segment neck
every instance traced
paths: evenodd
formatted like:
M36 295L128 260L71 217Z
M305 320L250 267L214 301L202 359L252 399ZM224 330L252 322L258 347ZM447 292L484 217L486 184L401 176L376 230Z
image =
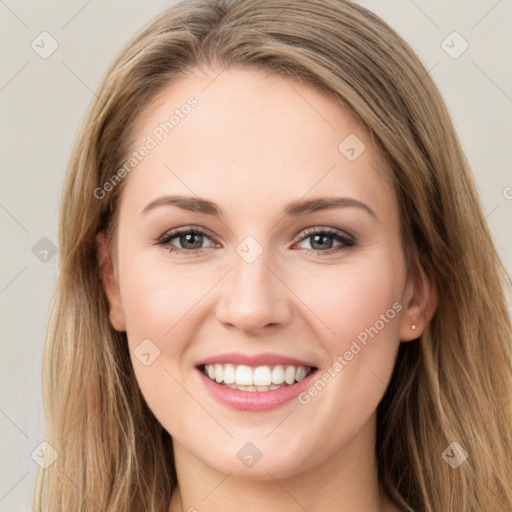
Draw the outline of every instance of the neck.
M328 454L320 466L310 467L293 475L279 476L279 468L259 468L261 472L252 479L237 476L235 467L231 472L223 473L206 465L175 440L173 442L175 460L179 486L173 494L169 512L212 512L221 510L225 512L237 512L242 509L246 512L280 512L284 510L291 512L318 512L328 510L337 510L341 512L393 512L397 510L379 491L375 445L376 417L372 416L365 426L336 453Z

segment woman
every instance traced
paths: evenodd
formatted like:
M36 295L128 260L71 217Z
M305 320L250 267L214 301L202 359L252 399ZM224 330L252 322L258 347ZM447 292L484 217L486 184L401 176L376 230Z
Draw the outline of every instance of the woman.
M39 476L34 510L261 511L503 511L512 509L511 325L503 290L506 275L493 246L467 163L438 90L409 46L376 15L347 0L191 0L175 5L146 27L124 50L106 74L77 139L63 194L60 221L61 265L47 337L45 392L49 443L59 456Z

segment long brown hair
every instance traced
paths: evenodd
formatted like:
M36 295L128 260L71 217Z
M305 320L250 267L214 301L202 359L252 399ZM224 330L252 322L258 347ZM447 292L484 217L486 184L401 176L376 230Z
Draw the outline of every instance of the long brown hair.
M126 334L115 331L109 323L109 309L101 280L95 240L99 231L105 231L111 243L115 231L119 199L127 178L99 199L97 191L121 168L130 149L133 123L159 92L197 66L251 67L311 84L332 97L360 121L390 165L401 214L403 242L409 262L423 269L439 291L439 306L431 322L419 340L401 344L392 379L378 410L377 452L380 481L384 491L403 510L436 512L503 511L512 509L512 330L503 290L508 278L494 247L467 162L440 94L424 66L408 45L380 18L357 4L341 0L187 0L173 6L144 28L124 49L108 71L90 107L74 147L64 187L60 215L60 271L53 298L45 349L44 390L48 441L59 455L53 464L39 472L34 502L34 511L167 511L176 480L170 435L160 425L142 398L130 361ZM454 441L467 453L467 459L456 468L446 463L446 450L454 450Z

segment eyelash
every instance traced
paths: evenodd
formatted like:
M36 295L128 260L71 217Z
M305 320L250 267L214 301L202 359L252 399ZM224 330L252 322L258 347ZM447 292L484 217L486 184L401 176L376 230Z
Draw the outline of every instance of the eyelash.
M307 228L302 234L302 236L293 244L301 242L315 235L325 235L333 238L343 245L323 251L316 249L303 249L307 255L329 255L354 246L356 241L353 238L343 234L337 230L330 228ZM196 255L203 252L205 248L187 250L171 246L170 241L178 237L183 234L197 234L211 238L210 234L206 231L200 228L185 227L187 228L180 228L165 234L158 240L158 245L168 246L167 248L170 253Z

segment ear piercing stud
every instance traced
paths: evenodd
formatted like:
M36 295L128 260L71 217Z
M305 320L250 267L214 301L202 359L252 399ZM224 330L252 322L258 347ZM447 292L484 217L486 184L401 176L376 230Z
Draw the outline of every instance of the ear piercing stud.
M412 330L415 330L416 329L416 325L414 324L411 325Z

